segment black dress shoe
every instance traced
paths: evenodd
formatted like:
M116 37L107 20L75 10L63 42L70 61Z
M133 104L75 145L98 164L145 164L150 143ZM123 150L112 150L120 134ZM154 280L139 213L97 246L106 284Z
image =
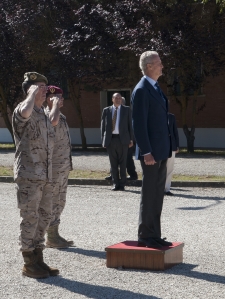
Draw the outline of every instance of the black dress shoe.
M120 186L120 191L125 191L125 190L124 186Z
M166 194L164 195L173 196L175 195L171 192L169 191L164 193Z
M114 187L110 190L115 191L119 191L120 190L120 186L118 186L114 185Z
M112 180L112 176L111 175L106 177L105 176L105 180Z
M166 238L162 239L163 238L154 238L155 241L163 246L172 246L172 243L167 241L166 242Z
M129 176L128 175L127 180L137 180L139 178L136 176Z
M154 238L139 238L138 241L138 246L141 247L155 248L159 249L157 248L162 248L162 245L157 242Z

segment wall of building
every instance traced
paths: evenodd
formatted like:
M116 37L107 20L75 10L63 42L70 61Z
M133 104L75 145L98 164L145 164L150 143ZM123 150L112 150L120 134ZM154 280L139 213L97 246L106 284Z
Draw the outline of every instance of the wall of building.
M225 148L225 128L197 128L195 135L196 139L195 140L195 147L212 148ZM101 145L101 139L100 128L85 128L85 132L87 144L92 145ZM81 144L80 132L80 128L70 128L70 132L72 144L77 145ZM0 143L12 143L12 139L8 129L4 128L0 128ZM180 141L180 147L186 147L186 138L181 128L178 129Z
M221 76L220 77L210 78L203 90L204 95L198 98L197 107L205 106L196 117L196 130L195 137L196 135L195 147L225 148L225 77ZM98 93L82 92L81 108L86 136L88 144L101 144L100 133L100 124L102 109L107 105L106 96L107 90ZM64 106L62 109L62 113L66 115L68 124L71 129L72 144L81 144L79 129L79 123L76 111L71 100L64 100ZM176 102L174 99L170 99L170 112L175 114L179 131L181 146L186 146L186 140L182 128L182 122L180 106ZM0 142L12 142L11 136L5 126L2 118L0 118ZM187 125L191 127L192 109L192 101L188 102L187 115ZM131 88L123 86L127 90ZM115 87L111 89L116 91ZM166 94L166 89L163 90Z
M221 77L210 78L205 86L204 85L203 91L204 95L199 97L197 101L197 108L199 108L203 105L205 105L202 111L200 111L196 117L196 128L225 128L225 76L219 76ZM178 127L182 127L181 112L180 107L174 99L170 99L170 112L175 114L177 122ZM191 126L192 112L193 107L192 105L192 101L189 101L187 109L187 122L188 126Z

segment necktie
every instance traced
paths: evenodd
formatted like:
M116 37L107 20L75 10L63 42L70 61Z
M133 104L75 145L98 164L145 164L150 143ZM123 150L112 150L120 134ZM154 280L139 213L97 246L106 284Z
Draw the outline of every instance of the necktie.
M162 91L157 81L155 84L155 86L157 91L160 95L165 102L165 99L163 95Z
M112 131L116 130L115 129L115 126L117 118L117 111L118 107L116 107L114 113L112 120Z

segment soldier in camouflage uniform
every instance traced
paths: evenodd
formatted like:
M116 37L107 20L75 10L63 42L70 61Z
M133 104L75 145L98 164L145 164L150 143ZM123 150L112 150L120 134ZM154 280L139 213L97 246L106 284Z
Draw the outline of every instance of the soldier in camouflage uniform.
M45 278L51 276L59 275L59 270L48 266L43 260L44 236L52 218L52 199L54 186L52 182L52 158L54 143L54 129L45 113L42 105L45 100L48 82L46 77L35 72L29 72L24 74L24 81L22 85L23 90L27 98L15 108L12 119L12 123L16 147L14 167L14 178L16 183L18 206L22 220L20 227L21 232L20 237L20 242L22 254L25 263L21 274L34 278ZM55 110L59 109L60 99L55 96L54 103Z
M65 206L67 189L68 177L70 170L72 170L71 145L70 135L69 132L69 128L66 121L66 118L61 112L60 115L58 124L55 123L55 119L56 115L53 112L53 100L55 96L60 97L62 101L61 102L60 109L63 105L63 91L59 87L53 86L49 86L47 92L47 103L46 114L48 114L53 126L55 130L55 141L53 153L52 169L53 173L54 192L53 193L53 216L48 230L47 231L47 238L46 247L57 248L66 248L73 245L73 241L69 241L60 236L58 231L60 222L60 217L63 210Z

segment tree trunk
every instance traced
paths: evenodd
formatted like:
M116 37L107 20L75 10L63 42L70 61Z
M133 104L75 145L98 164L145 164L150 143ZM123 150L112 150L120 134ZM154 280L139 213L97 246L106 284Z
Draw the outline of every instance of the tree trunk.
M76 93L74 85L75 83L70 80L69 81L69 86L71 94L71 99L74 105L75 109L77 113L80 130L80 134L82 143L82 149L87 149L86 137L84 131L83 119L81 110L80 99L81 99L80 92L80 87L78 83L78 90Z
M195 132L195 128L193 125L190 130L188 128L186 124L184 125L183 126L183 130L187 140L187 152L190 153L194 153L194 142L195 138L194 134Z
M0 86L0 108L1 116L2 116L5 123L6 127L9 131L11 135L14 145L15 145L14 137L12 127L12 125L9 119L9 115L7 102L6 99L2 86Z
M186 96L181 96L179 100L177 98L177 100L181 106L182 120L183 131L186 137L187 143L187 152L190 153L194 153L194 145L195 135L194 137L195 131L195 124L196 106L196 97L193 102L192 117L192 125L190 130L188 129L186 115L187 109L188 97Z

